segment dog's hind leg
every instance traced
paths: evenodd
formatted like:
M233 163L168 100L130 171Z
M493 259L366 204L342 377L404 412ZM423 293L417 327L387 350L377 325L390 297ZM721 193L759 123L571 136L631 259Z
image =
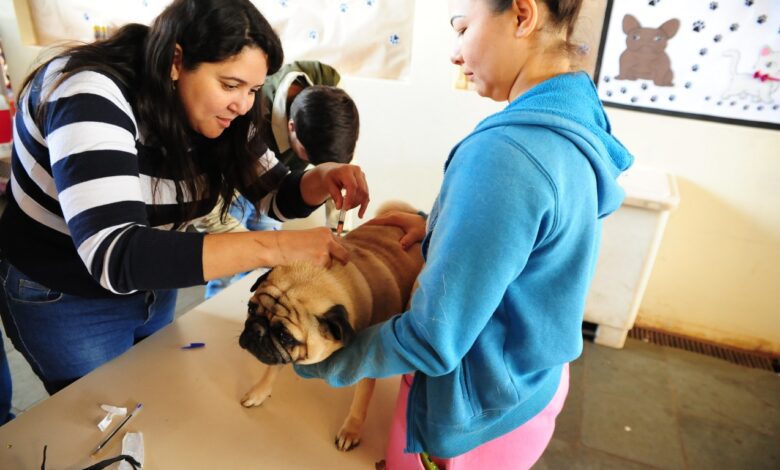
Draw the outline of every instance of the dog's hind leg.
M272 388L277 376L283 365L269 365L266 370L263 376L241 399L241 404L246 407L260 406L271 394Z
M360 442L362 427L366 419L368 409L375 387L376 379L367 378L360 381L358 384L351 404L349 413L341 427L335 439L335 444L338 450L344 451L348 451L356 447Z

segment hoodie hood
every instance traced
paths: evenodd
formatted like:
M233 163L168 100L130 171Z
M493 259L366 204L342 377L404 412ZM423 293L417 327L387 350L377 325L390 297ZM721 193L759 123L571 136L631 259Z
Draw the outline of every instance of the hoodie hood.
M477 126L475 133L491 127L510 125L541 126L559 134L576 145L588 159L597 179L598 197L598 214L601 219L619 208L624 198L624 191L616 182L617 176L632 165L634 158L628 151L611 133L611 126L599 99L593 82L585 72L577 72L558 76L542 82L517 98L509 104L505 110L486 119Z

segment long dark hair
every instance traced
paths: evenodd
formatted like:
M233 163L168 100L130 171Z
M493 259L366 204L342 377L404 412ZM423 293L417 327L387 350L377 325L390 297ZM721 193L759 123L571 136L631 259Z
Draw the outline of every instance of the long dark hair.
M146 143L162 148L164 170L176 179L177 200L183 201L185 192L196 200L221 195L227 203L222 210L225 214L236 190L255 202L267 191L258 181L258 158L265 147L257 127L262 125L263 100L257 99L249 112L237 118L218 138L210 140L193 136L170 75L176 44L182 47L182 68L192 71L203 63L221 62L241 52L244 47L258 47L266 53L269 75L277 71L283 63L283 53L280 39L263 16L249 0L175 0L155 19L150 27L137 24L127 24L106 40L70 48L57 55L70 57L57 83L78 72L92 70L104 73L116 79L128 89L138 125ZM196 139L205 158L194 159L188 151ZM182 218L191 218L194 205L179 204ZM43 64L26 79L22 89L28 86ZM205 180L199 176L205 173Z

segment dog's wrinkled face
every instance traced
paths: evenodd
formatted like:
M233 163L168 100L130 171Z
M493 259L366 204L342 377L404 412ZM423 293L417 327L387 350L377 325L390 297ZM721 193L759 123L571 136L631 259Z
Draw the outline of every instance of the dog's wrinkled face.
M349 321L348 311L351 307L344 293L328 274L327 270L307 265L295 265L290 267L278 267L261 277L252 288L254 294L248 305L248 316L239 341L240 346L250 352L265 364L283 364L290 363L309 364L320 362L345 345L354 337L355 332Z

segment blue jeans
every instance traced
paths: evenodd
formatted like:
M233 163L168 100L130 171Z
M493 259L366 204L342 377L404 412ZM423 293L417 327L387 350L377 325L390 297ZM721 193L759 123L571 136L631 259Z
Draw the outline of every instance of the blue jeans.
M85 298L54 291L30 279L3 258L0 258L0 312L6 332L15 347L26 359L49 393L53 394L104 363L122 354L139 341L172 322L175 308L176 290L148 291L125 296L99 299Z
M283 223L264 214L257 212L254 205L248 200L242 196L238 195L233 201L229 211L231 215L240 221L249 231L280 230Z
M12 380L3 342L2 336L0 334L0 426L14 418L14 414L11 412L12 402Z
M233 201L229 211L231 215L240 221L249 231L280 230L282 226L281 222L257 211L252 203L244 197L239 195ZM215 295L234 282L244 277L248 273L240 273L235 275L212 280L207 282L204 297L207 299Z

